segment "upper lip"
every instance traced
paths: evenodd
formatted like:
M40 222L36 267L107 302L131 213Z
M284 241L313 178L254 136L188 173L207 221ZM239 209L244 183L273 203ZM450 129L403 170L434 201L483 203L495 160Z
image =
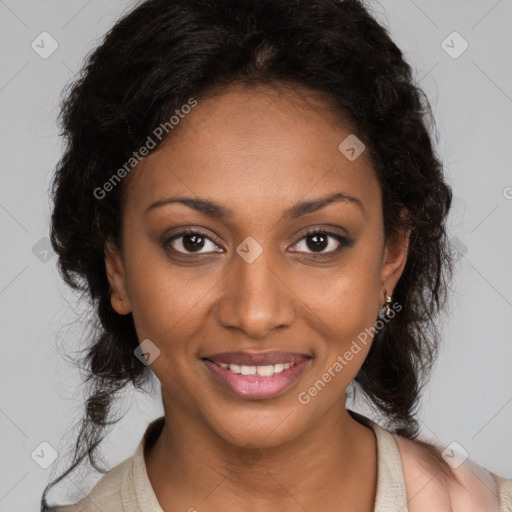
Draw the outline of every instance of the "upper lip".
M280 364L291 363L299 363L306 359L311 358L311 356L307 354L302 354L291 352L275 351L259 352L249 352L236 351L230 352L219 353L204 357L201 359L206 359L218 363L222 363L249 366L260 366Z

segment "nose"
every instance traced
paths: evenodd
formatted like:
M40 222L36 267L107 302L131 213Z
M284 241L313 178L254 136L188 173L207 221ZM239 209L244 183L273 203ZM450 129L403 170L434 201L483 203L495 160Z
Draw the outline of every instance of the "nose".
M286 277L275 261L270 256L270 251L263 251L258 258L249 263L237 254L233 256L232 268L227 274L221 286L221 294L216 307L218 323L223 327L242 331L247 338L263 340L278 327L282 328L292 325L296 310L294 302L295 296L289 284L285 282Z

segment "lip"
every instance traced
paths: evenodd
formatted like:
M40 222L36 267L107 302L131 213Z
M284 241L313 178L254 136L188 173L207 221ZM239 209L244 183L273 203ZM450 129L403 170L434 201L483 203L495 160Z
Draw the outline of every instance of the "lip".
M261 353L239 352L228 352L203 358L202 361L218 383L234 394L245 399L257 400L272 398L282 394L292 386L300 377L311 360L311 356L296 353L272 351ZM221 367L218 363L234 364L241 366L262 366L287 363L294 362L293 366L271 376L248 375L236 374L227 368Z

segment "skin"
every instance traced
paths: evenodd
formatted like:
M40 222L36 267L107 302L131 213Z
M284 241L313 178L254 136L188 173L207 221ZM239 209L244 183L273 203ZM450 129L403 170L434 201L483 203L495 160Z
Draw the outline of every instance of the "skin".
M141 161L129 177L123 212L121 248L109 243L105 264L112 291L112 307L121 315L132 312L139 340L150 339L161 352L150 366L161 383L166 422L160 437L145 453L148 476L164 511L197 509L203 511L312 511L327 510L373 511L377 470L376 441L372 430L353 419L345 409L345 391L355 377L370 348L370 342L305 406L296 397L315 383L351 345L361 332L375 325L379 308L385 304L385 291L391 296L407 259L408 233L399 232L384 240L380 185L365 152L350 162L337 147L352 131L323 99L306 91L279 86L250 88L238 84L200 100L163 145ZM200 358L216 352L279 350L310 354L314 357L298 381L282 395L266 400L248 400L232 394L216 382ZM146 211L155 201L178 196L207 198L232 210L232 219L215 219L177 202ZM360 199L363 210L350 201L338 201L289 221L282 213L299 202L325 196L338 191ZM315 259L315 248L303 234L316 226L354 241L335 253L339 243L333 238L318 252L331 254L323 260ZM188 252L179 239L165 249L162 241L190 226L198 228L209 237L198 250L202 256ZM248 237L254 237L264 252L249 264L235 250ZM246 443L250 443L258 460L248 463Z

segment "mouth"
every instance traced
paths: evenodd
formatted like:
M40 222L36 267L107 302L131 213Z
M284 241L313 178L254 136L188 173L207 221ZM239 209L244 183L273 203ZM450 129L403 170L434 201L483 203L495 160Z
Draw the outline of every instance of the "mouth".
M260 353L248 352L227 352L202 358L203 362L218 383L236 395L248 399L268 399L282 394L298 379L312 359L311 355L288 352L273 351Z

